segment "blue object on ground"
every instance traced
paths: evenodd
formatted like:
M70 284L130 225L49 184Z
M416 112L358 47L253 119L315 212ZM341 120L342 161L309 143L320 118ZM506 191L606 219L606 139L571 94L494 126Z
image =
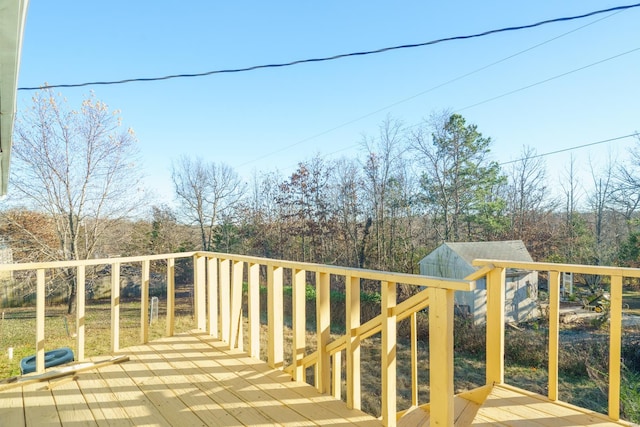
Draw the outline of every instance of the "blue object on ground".
M55 366L74 361L74 355L72 349L68 347L63 347L61 348L45 352L45 368ZM35 372L36 368L36 355L32 355L24 358L20 361L21 374L25 374Z

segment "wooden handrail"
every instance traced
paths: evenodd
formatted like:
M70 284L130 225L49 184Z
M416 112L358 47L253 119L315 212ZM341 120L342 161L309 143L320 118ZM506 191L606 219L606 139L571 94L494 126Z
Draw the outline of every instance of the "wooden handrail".
M431 420L447 426L453 418L453 291L475 291L475 280L487 277L487 347L486 382L491 384L504 382L504 291L507 269L550 271L550 297L549 375L548 396L552 401L558 398L559 277L561 272L595 274L610 277L611 285L608 417L613 420L619 420L620 404L620 363L622 308L622 284L625 277L640 278L640 269L477 259L472 264L481 268L463 280L430 277L210 252L197 251L185 253L71 261L0 265L0 271L32 270L37 272L36 363L38 373L44 369L44 303L46 270L61 268L76 269L77 293L77 343L79 360L84 357L85 311L85 270L87 266L111 265L111 349L119 350L120 265L140 262L142 269L142 298L148 294L150 262L160 260L167 263L167 334L173 334L175 299L175 259L192 258L194 262L194 313L197 327L226 342L230 348L242 348L243 330L248 331L249 353L253 358L260 355L260 313L267 311L269 338L267 352L269 365L288 371L298 380L304 380L306 369L315 367L315 386L324 393L340 394L342 351L346 352L347 403L351 407L360 408L360 342L378 333L382 334L382 422L390 427L396 423L395 392L395 358L397 322L411 317L412 363L412 404L417 405L417 313L429 306L430 347L443 350L430 353L432 402ZM329 286L333 277L344 277L346 289L346 333L332 342L329 334L331 323ZM306 325L305 300L306 276L315 273L318 348L312 354L305 354ZM285 272L291 273L293 292L293 364L284 369L284 319L283 292ZM360 325L360 283L363 279L380 283L382 299L380 314ZM403 301L396 302L397 284L425 288ZM140 341L148 340L147 304L145 300L141 305ZM268 307L260 307L260 269L266 270ZM243 286L248 283L247 302L243 304ZM243 324L244 316L249 321L245 330Z

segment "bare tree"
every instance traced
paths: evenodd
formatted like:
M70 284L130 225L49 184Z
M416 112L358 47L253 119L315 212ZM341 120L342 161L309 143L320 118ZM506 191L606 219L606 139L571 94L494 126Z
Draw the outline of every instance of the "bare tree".
M230 166L220 163L206 163L199 159L193 159L183 156L172 167L172 178L177 198L181 205L181 212L185 220L198 226L203 251L214 250L217 234L220 230L221 220L229 214L238 205L245 193L246 186L236 173Z
M614 182L612 194L613 200L616 210L624 217L627 222L629 234L633 231L633 223L632 219L637 212L640 205L640 134L636 134L637 144L629 150L629 156L627 161L619 165L613 172Z
M377 137L364 138L362 145L366 153L366 159L364 165L364 182L371 220L367 219L367 223L372 222L373 226L373 249L375 253L375 263L369 267L380 268L387 264L390 256L391 242L388 235L389 196L390 186L394 179L398 168L403 162L402 155L406 148L404 125L398 120L387 118L379 127L379 133Z
M123 129L118 111L110 111L107 105L90 95L84 99L79 110L70 110L65 101L50 90L42 90L34 94L32 107L23 113L17 122L12 175L13 197L28 208L47 213L53 221L59 245L56 251L49 254L51 259L73 260L88 258L97 251L100 238L113 221L104 221L124 218L140 207L145 197L135 197L139 191L140 173L134 135L132 129ZM69 269L67 280L69 288L68 303L71 313L76 293L75 277Z
M506 190L507 210L510 221L509 238L523 240L534 257L542 259L548 254L549 242L553 235L550 223L552 222L553 208L557 201L552 198L547 184L548 180L544 159L536 154L535 150L530 147L523 147L520 158L512 163L507 170L508 182Z

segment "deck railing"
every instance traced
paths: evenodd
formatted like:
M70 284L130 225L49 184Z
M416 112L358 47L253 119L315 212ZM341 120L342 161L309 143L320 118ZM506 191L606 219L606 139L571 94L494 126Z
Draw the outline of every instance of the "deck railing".
M141 263L140 343L149 341L149 282L151 261L166 262L167 300L166 335L174 335L175 263L178 258L193 258L194 316L196 327L227 343L231 349L243 349L244 333L247 337L249 356L260 358L261 313L267 312L267 362L271 367L286 370L295 380L305 381L307 368L314 368L313 384L321 392L341 397L342 355L346 357L345 372L347 405L358 410L361 406L361 375L360 364L361 342L379 332L381 337L381 419L386 426L394 426L401 414L396 407L397 322L409 318L411 327L411 405L427 403L418 401L417 313L429 306L430 419L434 425L454 425L453 347L454 292L475 290L475 280L487 276L486 384L504 384L505 302L505 271L509 268L549 271L549 399L558 400L559 305L560 273L565 272L610 276L611 288L608 416L612 420L618 420L620 411L620 369L622 301L622 282L624 277L640 278L640 270L605 267L481 260L473 262L481 269L464 280L457 280L269 259L219 253L193 252L187 253L79 261L0 265L0 271L32 270L36 272L36 371L44 372L45 334L45 286L47 270L64 268L74 269L78 286L76 317L77 360L85 358L85 270L88 266L111 265L111 351L120 349L120 265ZM331 280L345 283L345 334L337 338L331 338ZM380 314L361 324L361 283L363 279L378 284L381 297ZM317 349L307 354L306 287L315 286ZM285 339L284 280L292 287L291 308L292 346L291 365L285 366L284 347ZM416 294L402 301L397 300L398 285L416 286ZM260 307L261 288L266 288L268 306Z
M549 272L549 310L548 365L548 398L553 401L558 401L559 356L560 294L562 273L569 273L600 276L603 283L610 283L609 329L608 416L612 421L620 420L621 353L622 319L622 291L624 278L640 278L640 269L564 264L485 260L477 259L473 264L482 268L476 273L466 278L474 281L486 275L487 280L487 312L486 377L487 384L504 384L504 364L505 324L504 320L505 300L505 273L507 269L516 269Z
M111 265L111 351L118 351L120 347L120 265L141 263L140 343L146 343L149 338L149 283L151 262L161 260L167 264L167 312L166 335L174 335L175 259L193 257L194 279L194 314L196 327L227 343L230 348L243 348L243 284L247 285L246 305L248 353L253 357L260 358L260 313L267 311L267 362L272 367L287 370L297 380L305 380L307 368L314 367L314 385L321 393L330 393L339 398L341 394L342 352L346 354L347 405L358 410L361 406L360 381L360 342L379 332L381 336L381 389L382 400L381 417L384 425L396 425L396 352L397 346L396 323L405 318L411 318L412 351L412 404L418 405L417 330L416 313L429 306L430 348L439 350L430 352L430 365L439 367L430 371L431 420L439 420L442 425L453 425L453 341L454 291L474 289L474 282L394 273L207 252L188 253L78 261L0 265L0 271L36 271L36 372L44 372L45 336L45 286L47 270L74 269L78 288L76 308L77 360L85 358L85 269L90 266ZM331 314L330 285L332 277L341 277L345 284L346 303L345 336L331 341ZM362 279L379 283L381 298L381 313L362 325L360 319L360 292ZM306 355L306 292L308 272L315 280L316 310L316 351ZM292 364L284 367L284 288L285 270L289 270L292 289ZM397 303L397 288L402 284L421 289L414 296ZM266 286L268 307L260 307L260 288Z

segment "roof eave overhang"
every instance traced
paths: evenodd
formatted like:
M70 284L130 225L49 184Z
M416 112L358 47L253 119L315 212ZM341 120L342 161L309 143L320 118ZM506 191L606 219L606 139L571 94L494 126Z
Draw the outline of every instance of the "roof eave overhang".
M29 0L0 0L0 196L7 195L13 129L17 104L17 87L21 50L27 10Z

